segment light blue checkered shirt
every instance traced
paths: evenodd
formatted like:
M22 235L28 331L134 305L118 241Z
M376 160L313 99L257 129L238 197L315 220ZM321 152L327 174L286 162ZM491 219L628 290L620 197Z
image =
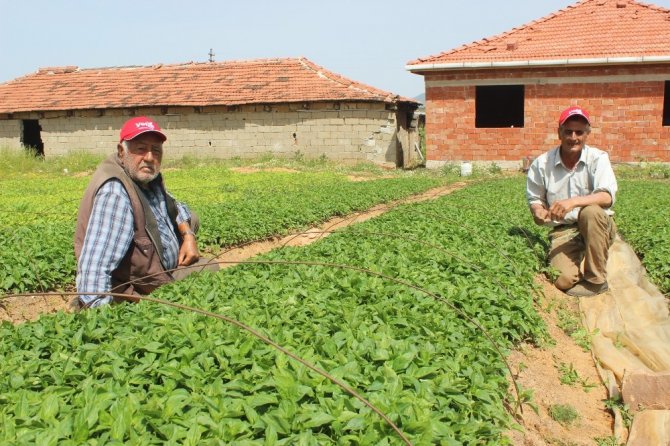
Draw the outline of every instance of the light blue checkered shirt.
M113 179L104 184L98 191L95 198L78 266L76 281L78 293L99 293L111 290L111 273L117 268L129 249L134 235L134 215L129 195L119 180ZM168 215L165 199L158 185L154 184L150 190L142 189L156 218L163 248L161 259L164 269L172 269L177 267L179 250L179 242ZM112 296L96 295L81 295L79 299L83 305L93 307L110 303ZM191 214L187 206L178 202L177 224L189 219Z

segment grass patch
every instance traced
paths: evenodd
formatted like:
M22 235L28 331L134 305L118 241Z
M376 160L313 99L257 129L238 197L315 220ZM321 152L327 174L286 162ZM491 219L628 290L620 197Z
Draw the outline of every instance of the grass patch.
M623 423L626 428L631 428L634 416L633 414L632 414L628 405L624 403L621 397L615 397L604 400L605 406L608 410L613 411L617 408L621 415Z
M670 179L670 164L664 163L649 163L641 160L638 164L621 164L615 166L615 173L619 179Z
M75 153L67 155L49 158L43 158L35 155L31 152L24 150L18 151L4 148L0 148L0 173L3 178L37 174L55 174L64 175L89 171L93 171L97 165L105 156L83 153Z
M565 427L568 427L575 424L579 421L580 417L579 413L573 406L566 404L558 404L549 406L549 414L552 419L560 424Z
M557 317L558 319L557 326L565 332L569 336L585 351L590 351L591 339L595 333L590 333L585 329L580 320L570 309L566 308L565 304L561 304L556 310Z
M625 444L620 442L619 442L615 436L609 436L607 437L598 437L594 438L594 442L595 441L597 446L622 446Z
M559 374L559 380L561 384L572 386L580 385L586 393L588 392L596 386L596 384L591 383L586 379L580 377L577 371L574 367L572 363L568 363L560 362L557 366Z

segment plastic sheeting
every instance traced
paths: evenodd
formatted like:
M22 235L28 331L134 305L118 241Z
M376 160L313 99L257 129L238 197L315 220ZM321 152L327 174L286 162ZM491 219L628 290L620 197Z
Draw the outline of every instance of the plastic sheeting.
M592 351L596 359L601 376L612 398L620 395L625 374L667 375L670 370L670 320L668 300L647 278L646 273L635 253L625 242L617 238L611 248L607 267L610 291L594 297L580 298L580 308L585 326L592 335ZM670 445L670 410L646 410L642 407L630 407L634 417L630 433L626 432L621 419L615 421L615 435L620 439L628 438L627 446ZM621 413L615 410L615 418L621 418Z

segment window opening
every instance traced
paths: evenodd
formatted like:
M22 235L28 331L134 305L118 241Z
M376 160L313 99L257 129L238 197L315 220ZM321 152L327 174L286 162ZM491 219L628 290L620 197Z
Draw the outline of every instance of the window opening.
M524 127L524 85L502 85L498 86L476 86L476 107L475 126L478 128L493 128Z

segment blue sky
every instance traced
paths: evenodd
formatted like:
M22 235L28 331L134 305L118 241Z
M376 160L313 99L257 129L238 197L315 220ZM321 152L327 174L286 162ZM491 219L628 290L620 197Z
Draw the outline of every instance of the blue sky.
M305 56L312 61L344 76L398 94L413 97L423 93L423 77L406 72L404 66L409 60L446 51L466 43L506 31L575 3L569 0L403 0L219 0L107 0L0 0L0 83L36 71L39 67L74 65L84 68L206 61L211 47L216 61ZM670 9L670 0L655 0L654 4Z

